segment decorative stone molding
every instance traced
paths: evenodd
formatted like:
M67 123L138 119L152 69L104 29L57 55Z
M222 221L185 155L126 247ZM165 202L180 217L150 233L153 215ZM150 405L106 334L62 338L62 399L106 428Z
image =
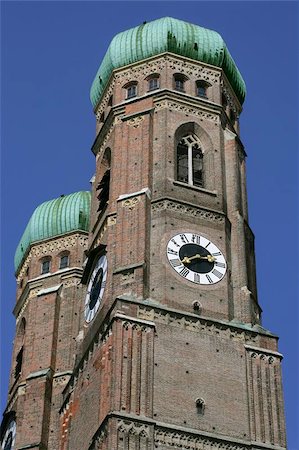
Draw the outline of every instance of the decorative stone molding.
M181 431L165 430L157 429L155 432L155 445L157 446L166 444L167 448L172 447L176 449L208 450L217 450L221 449L230 450L247 450L250 448L246 445L245 445L217 440L215 439L204 436L200 436L185 432Z
M229 88L227 84L222 83L222 92L229 106L233 111L236 116L236 119L240 118L239 117L240 112L241 112L239 108L237 110L235 96L231 89Z
M129 421L121 419L120 418L117 422L117 429L119 433L122 433L127 435L131 434L132 435L137 435L142 436L146 438L150 438L150 429L148 425L142 423Z
M126 321L125 320L122 324L123 328L127 330L130 329L145 332L149 332L151 331L151 327L147 326L147 325L134 322Z
M62 386L66 385L70 378L71 374L70 372L66 372L68 373L55 374L53 378L53 386Z
M117 221L116 215L112 215L114 216L109 216L107 219L107 226L109 227L115 225Z
M80 278L71 278L73 279L63 280L63 286L64 288L74 286L78 286L80 283Z
M131 197L133 198L129 198L121 202L123 207L131 211L136 207L140 200L140 197Z
M137 116L127 121L128 125L134 128L138 128L140 124L144 121L144 116Z
M110 98L113 93L114 88L115 84L115 80L113 78L108 88L107 89L105 94L99 103L95 115L96 113L96 117L97 121L99 121L102 114L105 110L107 108L108 104Z
M212 84L220 82L221 73L221 69L215 70L202 64L198 63L192 63L192 62L170 56L166 56L165 59L166 59L168 68L194 78L204 80Z
M103 139L101 144L99 148L98 149L97 155L97 159L101 158L104 151L105 151L106 147L106 145L114 128L114 126L117 122L117 118L115 118L114 121Z
M181 203L174 200L165 199L152 204L152 211L153 213L164 210L173 211L186 215L190 217L195 217L199 218L204 219L218 223L223 223L225 219L224 215L213 211L209 211L202 208Z
M33 257L41 257L46 255L55 253L68 248L74 247L77 245L87 248L88 239L88 235L76 234L66 236L62 237L54 237L47 241L39 244L33 244L27 256L17 277L17 282L19 282L25 274L30 262Z
M123 85L131 81L135 80L139 81L142 80L152 73L159 73L165 68L166 62L166 58L162 57L154 60L148 61L144 63L140 64L140 63L134 66L132 66L128 69L119 71L115 73L115 80Z
M163 109L167 109L181 112L185 114L198 116L202 119L210 120L216 123L220 121L219 115L216 113L206 112L201 109L194 106L189 106L186 104L176 101L164 99L159 101L155 102L155 110L158 111Z
M199 333L205 332L205 334L212 335L219 335L226 336L231 339L240 341L244 343L249 341L254 343L258 340L255 332L248 332L245 330L232 328L227 324L215 322L202 318L181 316L173 312L147 306L139 306L137 314L138 318L172 326Z

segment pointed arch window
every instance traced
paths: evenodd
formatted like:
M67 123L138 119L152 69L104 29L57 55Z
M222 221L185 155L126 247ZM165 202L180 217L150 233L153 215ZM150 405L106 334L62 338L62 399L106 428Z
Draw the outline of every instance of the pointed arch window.
M177 148L177 180L192 186L196 186L203 187L203 153L201 149L199 140L196 135L191 134L184 137L179 141Z

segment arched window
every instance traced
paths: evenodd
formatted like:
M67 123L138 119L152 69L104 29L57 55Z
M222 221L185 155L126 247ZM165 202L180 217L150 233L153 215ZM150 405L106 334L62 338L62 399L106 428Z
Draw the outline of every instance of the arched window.
M159 74L153 74L149 76L146 79L148 83L148 91L152 91L158 89L159 89L160 85L160 79Z
M136 81L132 81L124 86L124 88L126 91L126 99L130 99L136 97L137 95L137 83Z
M197 136L193 134L189 134L180 140L177 146L177 180L190 185L202 187L203 185L203 154L201 149L199 140Z
M60 261L59 268L62 269L67 268L69 265L69 254L67 253L65 253L60 255Z
M203 80L198 80L196 83L196 94L198 97L207 98L207 91L210 86L210 84Z
M176 73L178 74L174 74L174 89L181 92L185 92L185 83L188 79L186 76L180 73Z
M50 272L51 260L51 258L50 257L46 257L42 259L41 264L41 274L45 274Z

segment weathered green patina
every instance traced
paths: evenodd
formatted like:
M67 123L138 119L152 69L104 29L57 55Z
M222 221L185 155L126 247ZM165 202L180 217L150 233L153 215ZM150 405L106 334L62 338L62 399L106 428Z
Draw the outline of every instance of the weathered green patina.
M201 61L222 68L242 105L245 98L246 90L245 83L221 36L216 32L193 24L169 17L165 17L139 26L117 34L112 40L105 55L92 84L90 95L93 106L96 107L101 98L113 70L133 63L165 52L169 52L187 57L194 60Z
M62 235L72 231L79 230L88 231L89 227L90 208L91 196L90 192L86 191L82 191L72 194L63 196L43 203L36 208L28 223L16 250L14 262L16 271L18 271L19 267L31 244L56 236Z

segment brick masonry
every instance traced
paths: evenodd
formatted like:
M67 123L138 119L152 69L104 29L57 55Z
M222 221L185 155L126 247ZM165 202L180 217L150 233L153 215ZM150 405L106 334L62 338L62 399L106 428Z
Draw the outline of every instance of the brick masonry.
M91 226L89 235L78 233L35 244L31 248L17 277L18 285L15 313L17 324L7 410L16 412L16 449L30 448L56 450L107 450L192 449L203 450L284 449L286 445L280 365L281 357L277 349L277 337L262 328L255 282L254 237L248 223L246 185L245 152L239 137L238 117L242 108L221 69L169 54L163 54L115 71L95 112L97 136L92 149L95 155L96 167L92 188ZM226 257L228 269L224 279L213 285L196 285L178 275L168 263L166 248L169 238L181 232L199 233L215 243ZM176 180L176 145L188 133L196 134L201 143L204 156L204 188L190 186ZM108 265L107 283L101 305L94 319L88 324L84 317L84 300L93 262L93 252L100 244L106 246ZM102 211L98 211L98 184L109 167L111 172L109 202ZM206 98L195 97L196 80L203 78L210 83ZM183 94L174 90L173 75L179 72L188 77ZM40 276L40 264L44 256L51 256L51 274ZM147 76L159 73L160 89L149 92ZM126 101L126 84L137 81L137 97ZM58 262L62 252L69 252L70 268L59 271ZM24 351L21 373L15 378L16 357L22 347ZM230 110L237 119L230 121ZM194 301L200 306L194 310Z

